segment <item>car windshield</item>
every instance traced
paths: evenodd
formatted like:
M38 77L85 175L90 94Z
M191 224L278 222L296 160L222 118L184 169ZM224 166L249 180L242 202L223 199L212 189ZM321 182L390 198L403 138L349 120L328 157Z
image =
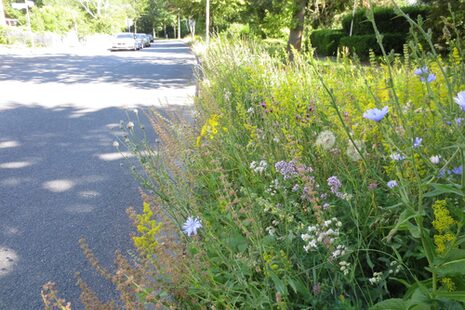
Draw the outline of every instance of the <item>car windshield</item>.
M134 38L134 35L129 33L127 34L118 34L116 38L121 39L130 38Z
M140 38L145 38L145 35L141 34L137 34L137 37Z

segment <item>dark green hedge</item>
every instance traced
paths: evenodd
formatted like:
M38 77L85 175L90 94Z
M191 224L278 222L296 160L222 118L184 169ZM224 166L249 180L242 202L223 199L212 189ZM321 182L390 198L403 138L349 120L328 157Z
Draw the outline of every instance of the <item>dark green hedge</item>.
M340 47L348 47L351 53L355 53L362 58L366 58L369 54L371 48L375 54L380 55L381 53L381 49L376 39L375 35L355 35L351 37L347 36L341 38L340 43ZM406 35L401 33L384 33L383 36L383 45L387 53L393 50L398 53L403 53L403 46L406 42Z
M410 26L405 18L399 16L395 13L393 8L379 7L373 9L376 24L380 33L401 33L408 34ZM363 35L374 34L372 23L367 20L366 13L366 9L360 9L355 12L354 19L353 35ZM409 6L401 8L403 11L415 20L416 20L420 14L424 19L429 15L431 10L430 7L424 6ZM351 13L344 16L342 22L344 32L349 36L352 18L352 13Z
M310 37L311 43L317 54L321 56L334 56L336 55L340 40L344 35L343 30L322 29L318 30L312 32Z

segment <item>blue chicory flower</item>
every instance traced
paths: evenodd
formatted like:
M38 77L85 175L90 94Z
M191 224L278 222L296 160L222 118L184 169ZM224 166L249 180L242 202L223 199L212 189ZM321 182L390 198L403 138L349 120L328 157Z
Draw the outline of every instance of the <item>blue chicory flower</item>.
M420 147L423 139L419 137L417 137L414 139L413 148L417 148Z
M414 73L419 76L420 76L420 80L423 82L430 83L436 80L436 75L432 73L430 73L429 69L425 66L426 67L422 67L415 70Z
M401 161L405 159L406 157L403 155L399 153L394 153L390 155L390 158L394 161Z
M382 120L388 112L389 109L388 106L386 106L382 109L381 110L376 108L372 109L366 111L363 115L364 118L378 122Z
M454 99L455 101L460 107L464 112L465 110L465 91L460 91Z
M457 175L462 175L463 171L463 166L461 165L462 166L454 167L451 171L451 173Z
M387 186L392 189L393 188L397 187L398 185L397 181L393 180L389 180L391 181L387 182Z
M462 125L462 124L465 120L465 118L457 118L456 117L455 122L458 126Z
M197 234L197 230L202 227L201 221L199 218L189 217L188 217L182 228L183 232L189 236L195 235Z

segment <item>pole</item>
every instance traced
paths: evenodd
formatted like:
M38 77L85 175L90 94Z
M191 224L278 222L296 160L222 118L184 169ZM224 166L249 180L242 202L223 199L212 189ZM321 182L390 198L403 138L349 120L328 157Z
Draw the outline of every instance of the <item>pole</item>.
M349 36L352 36L353 33L354 19L357 7L357 0L354 0L354 4L353 8L351 24L350 27L350 31Z
M181 39L181 19L179 13L178 16L178 39Z
M29 9L28 5L27 0L25 0L26 12L27 21L28 29L30 36L31 43L33 50L35 47L35 45L34 38L31 26L31 23Z
M210 25L210 0L206 0L206 43L207 47L209 45L210 37L210 30L209 32Z

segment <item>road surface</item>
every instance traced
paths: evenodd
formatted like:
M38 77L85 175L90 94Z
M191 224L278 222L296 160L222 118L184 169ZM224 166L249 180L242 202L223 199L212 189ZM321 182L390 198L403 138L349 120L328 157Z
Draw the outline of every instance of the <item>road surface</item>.
M74 309L82 309L75 274L80 271L82 276L104 301L115 296L112 285L99 277L86 260L79 247L78 240L83 236L104 266L112 266L115 250L120 249L124 254L132 249L129 235L133 228L124 210L130 206L140 209L141 202L138 193L138 186L130 174L128 166L115 149L112 145L116 135L120 135L119 121L136 118L132 109L156 106L158 110L186 111L194 93L193 68L195 61L188 48L181 41L158 41L150 48L137 52L81 51L56 54L52 53L20 51L16 54L0 54L0 309L15 310L41 309L40 289L48 280L56 283L62 297L71 302Z

